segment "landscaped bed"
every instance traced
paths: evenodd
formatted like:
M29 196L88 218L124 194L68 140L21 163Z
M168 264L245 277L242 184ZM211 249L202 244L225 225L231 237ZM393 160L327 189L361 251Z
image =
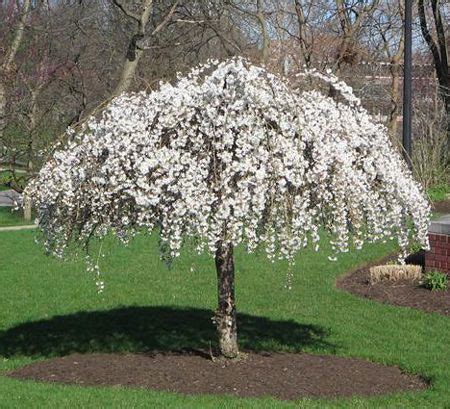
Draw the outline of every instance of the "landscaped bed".
M445 315L450 315L450 289L442 291L432 291L424 287L420 280L381 281L375 283L371 283L369 277L369 269L371 265L380 265L392 261L396 257L389 257L380 261L369 264L346 275L337 281L337 287L359 296L376 300L388 304L419 309L429 312L436 312Z
M239 360L214 359L205 351L188 351L183 353L123 354L77 354L36 363L7 374L17 379L67 383L84 386L118 386L137 387L189 394L225 394L243 397L269 396L284 400L296 400L307 397L339 397L379 395L405 391L414 391L427 388L427 383L419 377L406 374L397 368L376 364L365 360L323 355L272 353L248 353Z

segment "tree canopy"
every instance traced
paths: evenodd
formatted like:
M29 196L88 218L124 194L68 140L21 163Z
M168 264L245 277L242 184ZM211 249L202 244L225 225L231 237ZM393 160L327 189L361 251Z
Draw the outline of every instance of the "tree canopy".
M250 252L262 243L270 257L293 258L294 254L310 243L318 248L320 240L319 229L323 226L331 232L332 259L340 252L346 252L352 244L361 247L363 242L396 237L404 250L412 240L426 246L430 208L422 190L389 139L387 129L373 120L347 86L330 75L307 73L330 83L342 96L337 100L316 90L305 90L239 57L222 62L212 61L193 70L174 84L162 83L156 92L123 94L112 101L98 118L91 117L79 132L72 133L67 144L55 152L26 190L38 208L38 219L48 249L61 256L70 241L86 244L93 237L102 237L111 231L125 242L139 230L153 231L157 227L172 256L177 256L186 236L195 238L197 250L215 253L219 242L233 245L245 243Z

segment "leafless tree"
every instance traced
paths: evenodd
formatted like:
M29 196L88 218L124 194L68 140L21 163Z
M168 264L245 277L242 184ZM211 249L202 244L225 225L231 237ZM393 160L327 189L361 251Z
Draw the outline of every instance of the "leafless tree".
M447 114L447 132L450 138L450 81L448 45L447 39L448 35L450 16L450 6L448 2L442 2L439 0L418 0L418 11L421 31L424 39L432 56L437 77L440 87L440 94L444 103ZM427 6L431 6L431 12L428 13ZM446 17L446 21L444 23L444 17Z
M23 39L25 27L30 11L30 0L24 0L22 4L18 3L16 4L17 10L14 9L14 5L12 1L5 5L5 9L9 9L10 17L13 15L18 14L16 26L13 30L14 31L13 38L9 46L7 45L4 59L0 64L0 139L5 127L7 98L6 81L13 75L13 67L15 58Z

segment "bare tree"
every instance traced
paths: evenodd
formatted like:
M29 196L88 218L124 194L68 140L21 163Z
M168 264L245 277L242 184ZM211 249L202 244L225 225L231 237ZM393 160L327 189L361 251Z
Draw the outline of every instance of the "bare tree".
M256 11L256 17L260 26L261 32L261 43L262 41L261 50L261 63L267 64L269 47L269 36L267 26L266 16L262 0L257 0Z
M118 95L129 89L136 72L137 67L142 56L145 50L151 48L152 37L164 28L168 24L176 10L177 6L179 5L179 1L173 1L167 13L153 29L150 28L150 17L155 8L154 0L143 0L134 8L138 11L134 11L132 7L121 0L112 0L114 5L120 9L124 15L134 23L135 29L129 43L124 64L121 73L119 81L112 95Z
M427 12L424 0L418 0L418 11L420 22L421 32L430 52L431 52L437 77L440 87L440 94L444 103L447 114L447 132L450 136L450 82L448 58L448 46L446 37L445 28L442 16L441 9L444 5L440 0L429 0L431 7L431 16L427 20Z
M390 77L390 86L388 90L388 94L390 98L390 109L388 113L387 124L392 136L396 138L398 130L398 116L401 111L401 98L402 70L404 46L404 37L403 28L404 12L402 0L385 1L372 15L370 23L374 34L373 37L376 37L378 42L375 46L383 53L379 56L383 59L387 59Z
M379 0L364 1L358 2L343 0L335 0L336 4L336 11L340 29L340 35L341 39L338 54L336 58L335 65L336 72L340 70L343 63L354 63L357 57L358 51L357 52L358 37L360 34L364 24L379 4Z
M17 4L19 16L17 24L14 33L13 39L10 45L6 50L6 55L4 60L0 66L0 139L5 126L7 96L6 85L5 81L13 74L12 71L14 60L17 53L22 42L26 24L30 11L30 0L24 0L21 7L19 1Z

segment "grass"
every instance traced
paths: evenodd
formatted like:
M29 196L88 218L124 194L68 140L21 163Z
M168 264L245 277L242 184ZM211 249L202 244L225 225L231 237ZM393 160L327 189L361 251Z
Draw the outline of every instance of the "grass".
M34 245L34 231L0 232L0 407L11 408L43 407L48 408L150 408L289 408L450 408L450 371L449 358L450 320L446 317L410 309L385 305L369 300L358 298L333 287L336 277L362 263L381 257L393 250L392 244L367 245L363 251L346 253L337 263L328 262L326 251L315 253L309 250L299 255L294 272L293 290L285 290L287 265L283 262L269 263L263 254L248 255L239 248L236 255L240 347L262 350L305 351L311 353L358 357L389 365L397 365L406 371L421 374L431 380L432 388L416 393L400 393L383 397L324 400L305 399L294 403L267 398L249 399L215 396L189 396L120 387L87 388L19 381L2 376L2 372L42 359L74 352L144 351L153 349L172 350L184 347L209 348L210 342L215 343L215 332L210 320L216 305L216 286L213 260L205 255L193 257L186 250L169 271L158 258L157 237L138 236L129 248L120 247L111 239L104 243L106 256L102 261L106 289L102 295L97 295L93 278L85 269L81 261L72 260L63 263L43 255L41 247Z
M25 225L29 225L33 224L33 221L27 221L23 219L22 211L14 211L11 207L7 206L0 206L0 227L18 226Z
M9 185L12 179L11 171L9 170L0 170L0 191L10 190L11 188ZM19 179L19 181L23 181L24 180L23 176L21 177L18 175L27 173L25 171L20 169L16 169L16 174Z
M446 183L443 183L436 186L430 187L427 191L428 194L431 201L435 202L436 201L442 201L448 199L450 196L450 184Z

